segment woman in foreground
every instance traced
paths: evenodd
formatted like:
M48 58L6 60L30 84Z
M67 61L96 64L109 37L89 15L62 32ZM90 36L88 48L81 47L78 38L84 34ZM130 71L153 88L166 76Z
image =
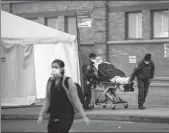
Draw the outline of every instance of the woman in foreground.
M46 97L42 108L40 112L38 120L38 124L40 124L42 123L44 114L49 113L50 115L49 121L48 124L48 131L49 133L54 132L56 133L61 132L69 132L70 129L72 125L74 119L74 115L76 112L80 113L80 115L83 120L87 125L89 124L89 120L84 111L81 103L79 99L76 87L71 78L69 78L68 82L69 88L66 88L64 84L65 79L64 72L64 67L65 65L63 61L58 59L57 59L52 62L52 77L48 79L47 86Z

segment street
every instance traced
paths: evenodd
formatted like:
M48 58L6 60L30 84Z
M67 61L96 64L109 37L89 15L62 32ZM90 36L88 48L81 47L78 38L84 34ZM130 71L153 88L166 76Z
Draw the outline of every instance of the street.
M133 122L129 122L109 121L99 121L91 120L91 121L90 125L86 125L80 120L76 120L73 125L71 131L72 132L169 132L169 126L168 124L146 123L142 123L136 122L138 123ZM32 120L2 120L2 132L46 132L46 129L47 121L46 119L42 125L40 125L36 124L36 121Z

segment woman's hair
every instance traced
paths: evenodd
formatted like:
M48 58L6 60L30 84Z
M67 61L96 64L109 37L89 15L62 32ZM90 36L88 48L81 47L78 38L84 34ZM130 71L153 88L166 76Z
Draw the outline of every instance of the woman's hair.
M52 64L56 63L60 66L59 67L63 69L61 73L63 76L65 72L64 68L65 66L65 64L62 60L58 59L55 59L52 63Z

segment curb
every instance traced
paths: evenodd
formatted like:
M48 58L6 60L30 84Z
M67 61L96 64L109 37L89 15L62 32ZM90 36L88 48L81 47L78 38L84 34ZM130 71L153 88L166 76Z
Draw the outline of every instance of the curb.
M122 121L139 122L156 123L162 123L169 124L169 117L161 117L145 116L133 116L117 115L106 115L100 114L96 115L88 114L89 119L94 120L101 120L118 121ZM38 116L39 115L2 115L1 118L1 120L37 120ZM45 115L44 119L48 119L49 117L49 115ZM80 116L78 115L74 117L76 118L74 119L80 119Z
M12 109L21 108L25 108L38 107L42 107L42 105L22 105L20 106L1 106L1 109Z
M34 105L28 105L14 106L1 106L1 109L12 109L23 108L27 108L38 107L42 107L42 104L36 104ZM166 105L150 105L147 107L157 107L160 108L158 107L162 108L160 107L164 108L168 108L168 106ZM134 106L132 107L138 106L136 104L132 104L129 106Z
M94 116L90 115L89 118L92 120L102 120L117 121L126 121L135 122L139 122L154 123L162 123L169 124L169 117L167 118L157 117L153 117L147 116L149 117L145 116L124 116L120 115L122 116L118 115L120 116L115 115L117 116L107 115L108 116L102 115L98 115Z

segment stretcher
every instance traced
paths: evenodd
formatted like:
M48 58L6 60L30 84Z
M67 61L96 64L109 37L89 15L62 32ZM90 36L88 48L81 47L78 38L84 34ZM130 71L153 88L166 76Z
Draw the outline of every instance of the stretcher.
M110 82L100 81L102 82L97 81L96 80L94 85L93 83L92 92L92 99L93 99L91 103L91 108L94 108L95 105L102 106L104 108L109 107L107 106L111 106L112 110L115 110L116 106L116 104L124 104L124 108L127 109L128 107L128 102L124 100L118 96L117 97L116 90L119 89L121 91L126 92L130 91L129 89L127 90L124 89L123 91L121 88L122 84L119 84ZM96 93L99 93L97 92L102 93L96 96ZM123 85L125 85L124 83Z
M124 104L124 108L127 109L128 107L128 102L124 100L116 94L117 89L118 89L123 92L129 92L134 91L133 84L134 86L134 82L130 83L130 78L125 76L125 73L115 68L110 64L104 63L102 63L99 70L94 67L95 72L98 74L93 77L98 77L92 79L92 90L93 94L97 94L98 92L102 94L100 94L96 96L94 95L92 96L94 100L92 100L91 107L92 108L94 108L95 105L99 105L105 108L110 105L113 110L114 110L116 106L116 104ZM105 70L109 67L112 67L111 70ZM114 78L110 78L111 76ZM113 76L111 75L115 75Z

